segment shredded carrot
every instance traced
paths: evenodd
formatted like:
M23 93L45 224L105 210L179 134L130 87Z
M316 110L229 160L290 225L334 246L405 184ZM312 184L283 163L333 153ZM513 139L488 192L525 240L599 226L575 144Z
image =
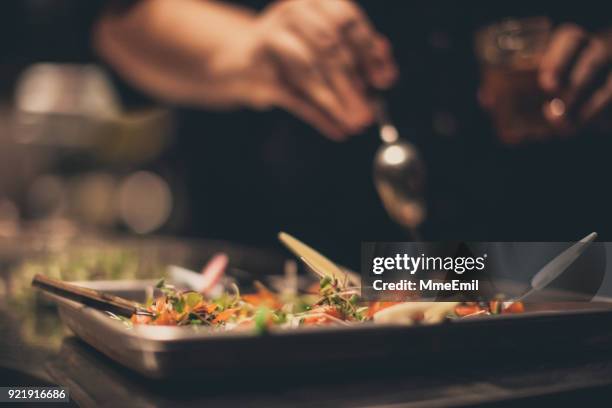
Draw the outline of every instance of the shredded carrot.
M372 318L375 313L382 310L392 306L401 302L383 301L377 301L375 302L371 302L367 312L367 316L368 318Z
M150 316L144 315L133 314L131 317L131 319L132 323L137 324L149 324L151 321L152 320Z
M271 309L277 309L283 306L279 301L276 296L269 292L261 291L255 294L248 294L242 295L242 299L246 302L254 306L263 306L267 307Z
M479 305L474 303L475 304L461 304L456 306L455 309L455 313L457 316L461 317L474 314L479 312L483 310Z
M502 313L524 313L525 309L524 303L520 302L514 302L504 309Z
M217 315L212 322L215 323L225 322L226 321L233 316L234 316L238 309L227 309L217 314Z
M335 307L327 306L322 306L314 308L309 312L313 314L313 316L308 316L303 319L303 324L308 325L317 325L335 323L335 319L342 319L342 315Z

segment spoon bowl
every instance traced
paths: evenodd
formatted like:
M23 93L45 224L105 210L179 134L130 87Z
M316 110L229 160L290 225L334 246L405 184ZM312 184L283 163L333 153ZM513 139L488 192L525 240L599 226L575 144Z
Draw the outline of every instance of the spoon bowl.
M416 229L424 220L426 213L423 195L424 190L425 168L416 148L411 144L403 140L399 139L392 143L386 143L380 146L375 156L373 170L375 186L386 210L391 218L401 225L411 230Z
M413 238L417 238L416 228L424 221L426 214L424 198L425 167L415 146L399 137L397 129L390 120L384 101L380 98L374 98L374 105L382 144L378 149L374 158L373 173L376 188L386 210L390 217L395 221L412 232Z

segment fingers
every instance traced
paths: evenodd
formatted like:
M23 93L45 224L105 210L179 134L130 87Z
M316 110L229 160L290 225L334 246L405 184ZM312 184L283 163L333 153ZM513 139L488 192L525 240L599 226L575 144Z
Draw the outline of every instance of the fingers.
M576 25L570 24L566 24L557 29L553 35L550 45L542 58L539 77L540 84L544 90L551 93L558 92L566 82L567 76L575 59L578 55L588 38L586 32Z
M350 125L352 130L359 132L373 121L373 113L367 101L364 84L357 74L356 62L351 51L342 40L339 32L331 24L326 24L325 20L315 8L309 7L301 11L299 19L293 21L291 27L295 33L303 38L315 56L318 68L326 80L336 97L350 114Z
M583 101L587 99L589 95L605 82L607 71L609 71L609 64L607 50L602 41L597 40L593 40L583 50L577 60L569 75L568 91L566 92L565 101L567 110L570 117L578 111Z
M344 0L318 0L315 5L339 31L350 48L369 84L374 87L383 89L391 86L397 78L397 70L392 56L389 42L382 36L376 32L367 18L363 13L354 3Z
M371 83L376 87L382 89L388 88L395 83L398 77L398 71L392 56L391 46L389 42L385 37L379 35L374 38L373 46L370 53L363 57L367 61L366 66Z
M285 88L278 91L284 95L281 99L287 109L308 120L315 126L336 138L361 132L374 121L374 113L367 94L370 87L384 88L390 86L397 76L388 41L376 33L364 14L353 2L346 0L289 0L273 3L261 16L258 33L264 33L263 50L279 73L278 87Z
M328 82L345 109L348 112L350 120L350 130L356 134L362 131L373 122L374 116L372 109L368 102L363 85L359 83L359 79L353 72L331 67L324 70Z
M307 41L310 47L322 56L333 55L338 49L344 45L340 34L336 28L330 24L317 8L311 6L310 2L305 3L300 3L303 7L295 7L288 10L285 16L288 25L293 31ZM346 59L338 62L344 64L349 68L356 64L350 53Z
M607 79L602 87L595 91L590 98L585 102L580 111L577 118L579 124L586 124L602 116L609 111L612 104L612 74L608 74Z
M333 137L337 138L355 132L356 127L350 111L345 108L340 100L326 81L316 64L316 57L304 41L289 31L280 31L270 38L268 50L271 58L275 60L281 71L281 79L288 88L285 93L297 95L300 100L309 102L313 107L304 113L304 108L300 108L301 114L312 118L315 111L322 112L334 123L334 128L339 130L340 136L336 135L337 132L331 132ZM297 107L296 101L291 100L292 106ZM290 101L286 97L285 102ZM319 126L321 121L317 119ZM326 125L326 129L330 127Z
M588 124L610 105L610 79L612 62L609 51L602 40L588 34L580 28L574 25L564 25L557 30L553 36L550 46L543 58L540 70L539 80L543 89L551 94L554 98L546 107L545 116L554 127L563 134L574 133L578 128Z

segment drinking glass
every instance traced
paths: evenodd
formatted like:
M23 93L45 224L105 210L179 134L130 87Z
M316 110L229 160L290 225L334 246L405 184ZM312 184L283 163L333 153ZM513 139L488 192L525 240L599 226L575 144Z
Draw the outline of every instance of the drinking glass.
M552 24L547 17L532 17L522 19L508 19L485 27L477 32L475 38L476 54L481 66L481 78L479 96L481 102L489 112L499 137L506 143L517 143L527 138L542 138L548 136L553 130L544 117L545 105L549 103L549 98L538 85L538 68L549 41Z

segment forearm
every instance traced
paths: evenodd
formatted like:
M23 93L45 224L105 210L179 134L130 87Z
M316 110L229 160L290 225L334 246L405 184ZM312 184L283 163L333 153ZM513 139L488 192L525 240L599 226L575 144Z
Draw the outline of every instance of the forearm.
M223 50L248 38L255 16L251 11L212 1L198 0L143 0L122 11L110 10L103 15L94 29L94 42L97 52L129 82L160 99L175 103L199 104L217 106L232 102L216 99L224 97L215 88L223 87L228 75L216 66Z

